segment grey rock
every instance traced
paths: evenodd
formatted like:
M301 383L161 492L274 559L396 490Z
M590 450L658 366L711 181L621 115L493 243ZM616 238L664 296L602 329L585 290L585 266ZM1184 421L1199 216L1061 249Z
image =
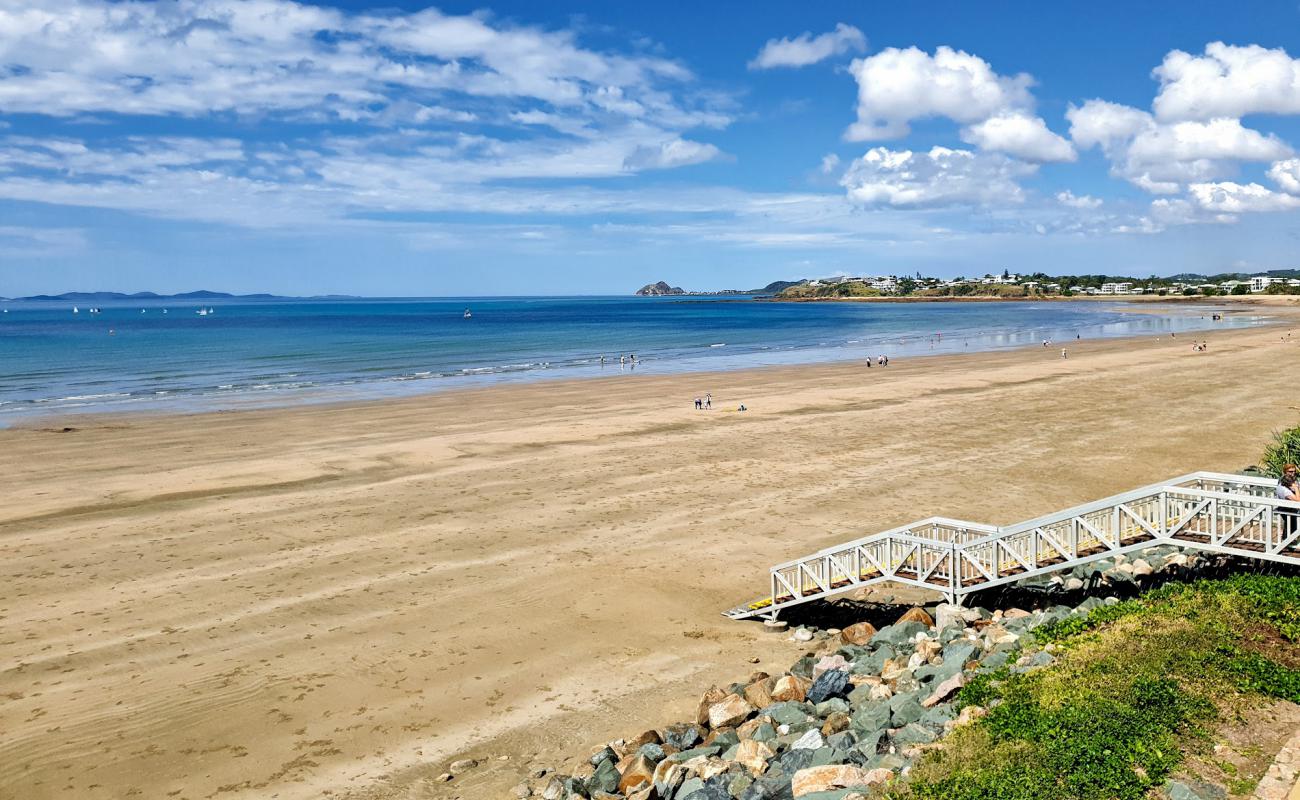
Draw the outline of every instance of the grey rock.
M777 725L786 724L792 725L808 721L811 717L810 707L802 703L789 701L774 704L764 709L760 713L771 718Z
M807 699L814 704L822 702L833 697L839 697L847 694L849 686L849 673L842 670L837 669L824 672L814 681L808 692Z
M801 658L791 667L790 672L795 675L811 680L816 663L821 659L812 655L806 655Z
M860 736L858 741L855 746L855 750L865 756L863 763L865 763L876 755L881 741L885 736L886 732L883 728L875 731L867 736Z
M674 763L680 763L699 756L712 756L720 753L721 748L714 746L703 746L677 752L671 755L667 756L665 760Z
M832 713L837 712L849 712L851 707L850 702L840 697L834 697L817 704L814 710L817 716L824 719Z
M730 775L723 773L703 782L701 787L690 793L685 793L679 790L677 797L681 800L731 800L731 796L728 790Z
M890 727L897 728L902 727L919 720L925 712L915 694L898 695L890 700Z
M815 750L824 746L824 740L820 732L816 728L808 731L791 744L791 749L794 750L804 749Z
M943 724L948 721L956 718L956 712L954 708L951 704L940 704L926 711L919 720L920 723L928 726L942 728Z
M1166 797L1170 800L1226 800L1227 794L1224 789L1216 785L1198 781L1181 781L1169 780L1160 790L1162 796Z
M704 788L704 781L696 776L685 780L681 785L677 791L677 796L683 798Z
M607 746L590 757L589 762L593 767L597 767L602 761L609 761L618 762L618 754L611 748Z
M885 661L896 657L897 653L891 645L884 643L876 643L873 637L873 648L871 652L856 659L853 669L854 674L865 675L873 674L878 675L883 668Z
M929 727L916 723L912 723L903 727L891 737L891 741L896 745L901 747L907 745L933 742L938 738L935 731Z
M775 727L767 723L761 723L755 730L751 738L760 742L768 742L774 740L777 735Z
M807 749L794 750L792 749L774 759L775 763L779 763L783 772L791 776L800 770L806 768L811 764L815 750Z
M1005 665L1009 659L1009 651L1002 650L990 654L982 659L980 671L991 671L999 668Z
M641 746L638 750L638 755L642 756L652 763L657 763L665 758L665 752L660 744L652 743L648 743Z
M773 771L770 767L767 773L755 780L742 796L740 800L793 800L791 781L789 776L780 769Z
M662 741L679 750L688 749L701 740L702 736L699 728L692 724L677 724L667 727L661 734Z
M846 751L830 747L823 747L814 752L813 757L809 765L811 767L845 763L848 759L848 755Z
M856 710L851 719L851 729L861 740L876 731L886 728L890 722L891 712L889 704L885 702L878 702L863 707Z
M620 778L619 773L615 766L615 761L606 759L600 762L593 773L586 781L586 787L589 794L598 791L611 793L616 792Z
M742 773L734 776L728 783L727 788L729 795L733 798L740 798L750 786L754 783L754 779L747 773Z
M886 754L879 754L868 763L867 768L872 769L880 768L889 769L896 771L900 770L909 765L908 760L896 754L884 753Z
M856 743L856 738L851 731L841 731L826 738L827 746L842 751L849 751Z
M1042 667L1050 665L1054 663L1055 659L1051 654L1044 651L1039 651L1031 658L1029 666L1034 667Z
M728 730L720 733L715 736L710 743L710 746L715 746L724 750L739 743L739 735L733 730Z
M885 643L897 650L904 648L910 653L913 648L911 640L916 633L928 630L927 626L919 622L905 622L887 626L878 630L871 640L871 644L875 647Z

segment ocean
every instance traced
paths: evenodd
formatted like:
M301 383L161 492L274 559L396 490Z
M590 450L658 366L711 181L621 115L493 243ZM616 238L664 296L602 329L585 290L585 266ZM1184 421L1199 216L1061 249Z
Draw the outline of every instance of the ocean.
M1235 313L1213 322L1208 308L1133 312L1121 304L1050 302L913 303L770 303L743 297L522 297L478 298L318 300L120 301L98 304L99 314L66 302L3 302L0 313L0 426L53 414L128 410L193 411L388 397L500 382L731 369L862 359L883 354L893 358L1020 347L1050 340L1060 345L1076 339L1168 334L1258 324L1262 317Z

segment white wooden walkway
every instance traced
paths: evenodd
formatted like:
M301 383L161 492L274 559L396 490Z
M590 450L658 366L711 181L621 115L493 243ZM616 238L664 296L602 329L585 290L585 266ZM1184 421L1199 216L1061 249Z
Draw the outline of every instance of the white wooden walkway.
M770 595L724 612L734 620L763 615L774 620L781 609L888 581L936 590L950 602L959 602L966 594L1127 552L1162 544L1300 565L1300 530L1296 529L1300 503L1276 500L1274 480L1200 471L1004 528L936 517L843 544L770 568Z

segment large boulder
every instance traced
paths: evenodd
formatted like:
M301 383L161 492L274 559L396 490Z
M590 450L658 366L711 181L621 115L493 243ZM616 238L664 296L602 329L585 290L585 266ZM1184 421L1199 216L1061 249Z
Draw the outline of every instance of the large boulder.
M777 681L769 676L755 681L746 686L743 692L744 699L752 706L756 708L763 708L772 704L775 700L773 690Z
M643 784L647 785L652 783L656 765L644 756L638 755L623 771L618 784L618 792L626 796L641 788Z
M938 684L933 691L921 704L925 708L929 709L947 700L966 684L964 673L958 673L952 677Z
M712 707L726 698L728 693L716 686L712 686L703 695L697 707L696 723L702 725L709 724L709 714Z
M744 722L755 709L743 698L735 694L729 694L709 707L707 711L707 720L710 727L716 729L726 727L734 727Z
M746 739L739 744L732 760L744 766L752 775L757 776L763 774L767 768L767 763L775 754L766 744L750 739Z
M806 698L808 689L810 684L795 675L786 675L777 680L771 693L774 700L782 702L803 702Z
M871 641L872 637L876 634L877 630L871 623L863 621L849 626L843 629L840 634L841 641L846 644L860 646L865 646Z
M912 607L907 611L897 620L896 624L915 622L923 624L927 628L933 627L935 623L933 618L923 609L919 607Z
M815 703L820 703L832 697L841 697L847 694L849 690L849 673L840 669L832 669L821 674L813 683L807 693L806 700Z
M792 779L792 793L795 798L819 792L831 791L836 789L868 786L875 782L882 782L881 778L869 775L867 770L849 765L828 765L802 769L796 772Z
M911 641L915 634L929 629L925 624L915 621L907 622L900 622L880 629L872 639L872 645L877 646L884 644L889 645L896 650L902 648L911 649Z

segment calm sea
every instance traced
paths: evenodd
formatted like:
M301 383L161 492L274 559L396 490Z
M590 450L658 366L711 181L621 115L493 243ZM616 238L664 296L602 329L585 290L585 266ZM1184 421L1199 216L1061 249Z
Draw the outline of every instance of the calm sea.
M705 298L549 297L295 301L210 301L210 315L199 315L197 302L104 303L95 315L83 304L75 315L71 303L0 302L0 401L0 425L51 413L123 410L204 410L381 397L506 381L699 371L857 359L883 354L895 359L935 353L987 350L1087 338L1182 332L1258 323L1259 317L1236 314L1214 323L1206 309L1127 314L1120 304L1073 303L793 304ZM636 362L620 366L619 355L636 354Z

